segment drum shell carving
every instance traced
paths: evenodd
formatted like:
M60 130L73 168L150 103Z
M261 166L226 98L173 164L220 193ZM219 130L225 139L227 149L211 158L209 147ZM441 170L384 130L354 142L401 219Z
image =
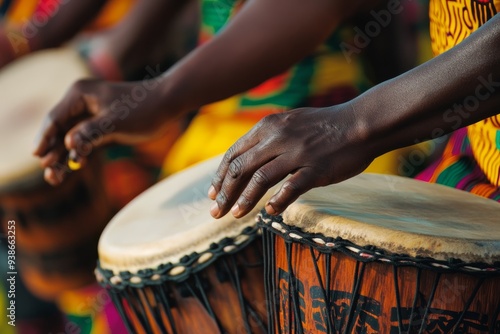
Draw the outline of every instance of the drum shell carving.
M500 331L500 203L447 187L389 175L361 174L355 177L335 185L314 189L301 196L279 216L269 216L263 211L259 217L259 224L263 229L266 284L272 333L496 333Z
M304 333L329 333L325 316L327 308L321 286L330 292L330 313L335 332L345 332L356 280L363 265L364 271L349 333L399 333L398 308L401 313L403 328L407 332L420 270L419 296L413 311L413 330L416 334L420 328L419 323L424 315L429 299L432 300L426 319L425 333L450 333L455 323L476 286L481 279L481 275L448 272L440 274L436 271L409 266L395 266L381 262L372 262L362 263L340 251L325 253L299 242L286 241L281 237L270 232L265 232L268 238L274 239L274 245L265 251L266 256L273 256L274 265L271 284L275 287L272 303L278 315L274 320L274 333L298 333L292 297L293 290L297 291L302 316L301 323ZM481 333L500 330L500 317L498 313L500 302L500 276L486 278L480 287L473 301L464 317L466 333ZM394 271L396 269L399 294L399 307L396 298ZM438 274L440 276L433 299L431 297L432 289ZM292 271L295 278L295 287L290 285L290 275ZM317 263L321 279L318 278L313 260ZM327 271L327 260L331 263Z

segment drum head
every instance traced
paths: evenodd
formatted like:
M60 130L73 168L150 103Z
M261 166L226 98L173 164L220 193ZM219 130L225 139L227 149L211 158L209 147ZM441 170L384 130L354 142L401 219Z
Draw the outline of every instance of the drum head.
M0 191L7 191L20 186L20 182L27 182L31 179L40 177L41 173L39 162L32 154L34 139L40 129L43 118L61 99L72 84L77 80L89 76L89 71L75 50L68 48L61 48L52 50L42 51L25 57L0 70L0 100L2 104L2 109L0 113L0 151L2 155L2 162L0 166Z
M430 257L438 260L459 259L466 262L479 262L492 263L500 260L500 204L469 193L440 185L432 184L401 177L375 174L362 174L341 183L311 190L302 196L283 213L283 222L290 226L294 226L311 235L318 234L334 238L340 237L361 246L371 245L398 254L404 254L415 257L419 256Z
M189 168L166 179L151 188L139 196L117 214L106 227L100 238L98 251L101 268L115 272L124 271L136 272L142 269L153 269L162 264L170 263L174 264L179 263L181 258L194 252L201 253L209 249L212 243L216 243L227 237L238 237L244 228L256 225L255 216L270 196L265 196L251 213L241 219L236 219L230 214L218 220L211 217L209 210L212 201L208 198L207 193L213 177L222 158L216 157Z

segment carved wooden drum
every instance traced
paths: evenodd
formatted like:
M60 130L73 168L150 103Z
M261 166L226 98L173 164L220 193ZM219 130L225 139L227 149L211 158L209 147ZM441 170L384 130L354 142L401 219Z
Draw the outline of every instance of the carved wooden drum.
M260 224L264 229L265 278L269 307L270 333L500 333L500 204L468 193L442 186L399 177L370 174L362 174L342 183L312 190L302 196L280 216L272 217L261 213Z
M101 285L107 288L131 333L266 333L267 323L263 277L261 237L256 226L255 217L257 210L245 220L236 220L230 215L215 221L209 214L210 201L206 194L221 158L216 158L202 163L170 177L156 185L138 197L116 215L103 232L99 244L99 262L96 275Z

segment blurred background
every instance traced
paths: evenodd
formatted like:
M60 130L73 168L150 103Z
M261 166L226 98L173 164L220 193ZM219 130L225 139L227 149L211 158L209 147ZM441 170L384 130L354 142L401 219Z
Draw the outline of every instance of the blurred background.
M69 87L66 82L85 77L117 81L140 81L161 74L199 44L206 42L215 35L231 14L229 7L241 1L220 1L221 10L216 18L204 2L188 1L179 8L165 10L161 0L85 0L0 0L0 131L0 163L8 166L0 171L0 215L3 232L0 243L0 333L34 334L39 333L121 333L125 330L106 292L94 282L93 271L97 258L97 242L100 233L111 217L136 196L159 180L194 163L224 151L268 112L259 108L261 101L253 99L252 117L238 111L244 104L244 98L230 99L207 106L172 125L162 138L135 147L114 145L94 154L90 167L75 174L62 188L54 189L45 184L36 161L31 158L30 138L26 143L26 137L35 136L41 118ZM403 11L394 17L372 38L364 31L370 22L378 22L371 12L361 13L345 24L316 55L318 67L314 82L300 83L304 88L313 87L322 93L304 99L283 109L301 106L326 106L351 99L373 85L393 77L431 58L428 24L428 4L424 1L401 0ZM367 171L380 173L415 176L439 150L439 145L425 143L389 153L375 160ZM7 314L8 269L6 229L8 220L16 220L16 327L9 326Z

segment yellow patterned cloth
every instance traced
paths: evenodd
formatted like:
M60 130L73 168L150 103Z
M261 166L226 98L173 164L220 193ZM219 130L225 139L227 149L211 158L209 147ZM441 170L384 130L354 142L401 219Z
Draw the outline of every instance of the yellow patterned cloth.
M457 45L497 13L500 8L500 0L431 0L429 9L431 41L434 54L438 55ZM467 127L467 140L477 164L493 187L500 187L500 114ZM433 171L434 175L431 179L438 179L440 174L453 169L449 167L461 159L443 159L450 161ZM494 89L500 88L486 84L491 78L478 78L478 85L483 85L482 92L485 94L492 93ZM464 108L472 112L475 102L471 99L463 101ZM478 57L486 50L477 50ZM457 180L461 175L455 175Z
M324 44L289 70L244 93L220 102L203 107L196 116L183 136L178 140L169 154L164 165L163 174L168 175L183 169L195 163L225 152L234 142L248 131L262 118L270 114L305 106L319 107L342 103L353 98L370 86L363 73L363 65L356 54L348 61L339 47L343 41L352 41L354 32L351 26L346 25L333 34ZM202 22L200 36L200 44L205 43L218 34L223 28L240 10L245 5L245 0L203 0L201 8Z

